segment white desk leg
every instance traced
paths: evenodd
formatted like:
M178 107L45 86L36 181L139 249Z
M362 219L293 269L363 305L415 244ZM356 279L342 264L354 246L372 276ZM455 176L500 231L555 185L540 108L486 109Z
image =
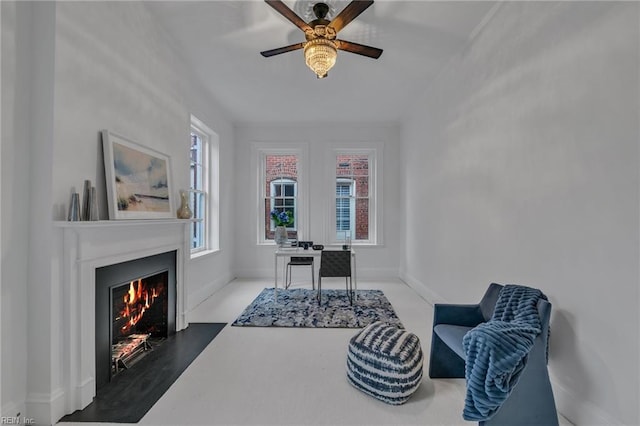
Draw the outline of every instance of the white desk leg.
M286 286L285 277L286 277L287 261L289 258L285 256L283 259L283 264L282 262L283 268L282 274L283 280L283 288L284 290Z
M274 256L275 261L274 266L274 273L275 277L274 286L274 300L277 304L277 298L278 278L278 257L275 253Z
M352 258L353 262L353 274L354 282L355 294L354 298L357 303L358 292L357 291L357 274L356 262L356 258L355 254Z

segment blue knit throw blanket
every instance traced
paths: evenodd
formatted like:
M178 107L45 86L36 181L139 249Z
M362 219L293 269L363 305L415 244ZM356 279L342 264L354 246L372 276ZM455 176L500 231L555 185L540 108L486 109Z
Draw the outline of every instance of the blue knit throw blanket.
M541 324L537 308L539 298L548 299L540 290L518 285L505 285L501 291L491 320L472 329L463 337L463 346L466 356L465 373L467 388L463 418L470 421L482 421L492 417L507 398L516 384L526 364L528 354L534 344L535 338L541 333Z

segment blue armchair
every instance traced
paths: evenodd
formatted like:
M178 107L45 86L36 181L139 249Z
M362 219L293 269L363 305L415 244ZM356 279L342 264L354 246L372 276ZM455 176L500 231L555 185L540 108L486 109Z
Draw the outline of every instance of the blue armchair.
M479 425L493 426L498 425L512 426L525 425L555 426L559 425L554 399L547 368L547 354L551 305L547 300L539 299L537 306L541 324L541 333L535 338L535 342L528 355L525 367L522 371L519 380L508 397L495 414L487 420L480 421ZM463 347L463 338L466 333L480 324L491 320L495 306L503 286L493 283L489 287L479 304L435 304L429 367L429 377L434 378L465 378L465 361L466 357Z

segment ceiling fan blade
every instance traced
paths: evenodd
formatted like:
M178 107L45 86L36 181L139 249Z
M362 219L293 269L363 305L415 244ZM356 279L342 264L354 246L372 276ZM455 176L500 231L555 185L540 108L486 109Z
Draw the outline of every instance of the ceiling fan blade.
M312 30L310 26L283 2L279 0L265 0L265 2L303 31Z
M383 51L382 49L372 47L352 42L341 40L335 40L336 47L341 50L347 51L353 53L377 59L379 58Z
M301 42L302 43L298 43L291 45L287 46L266 51L260 52L262 56L267 57L268 57L288 52L300 49L304 47L305 43Z
M332 27L337 33L365 10L375 2L372 0L354 0L345 7L331 22L328 26Z

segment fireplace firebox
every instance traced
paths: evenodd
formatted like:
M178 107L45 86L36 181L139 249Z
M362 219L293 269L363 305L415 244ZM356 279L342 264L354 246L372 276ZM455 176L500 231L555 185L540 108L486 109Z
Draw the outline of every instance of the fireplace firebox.
M111 287L111 319L112 323L111 342L111 353L112 375L118 373L121 368L129 368L130 364L141 358L144 353L152 348L151 339L160 342L168 336L167 316L168 312L168 271L163 271L147 277L141 277L119 286Z
M108 266L96 269L96 385L98 390L110 381L116 375L142 358L144 354L176 331L176 251L169 252Z

